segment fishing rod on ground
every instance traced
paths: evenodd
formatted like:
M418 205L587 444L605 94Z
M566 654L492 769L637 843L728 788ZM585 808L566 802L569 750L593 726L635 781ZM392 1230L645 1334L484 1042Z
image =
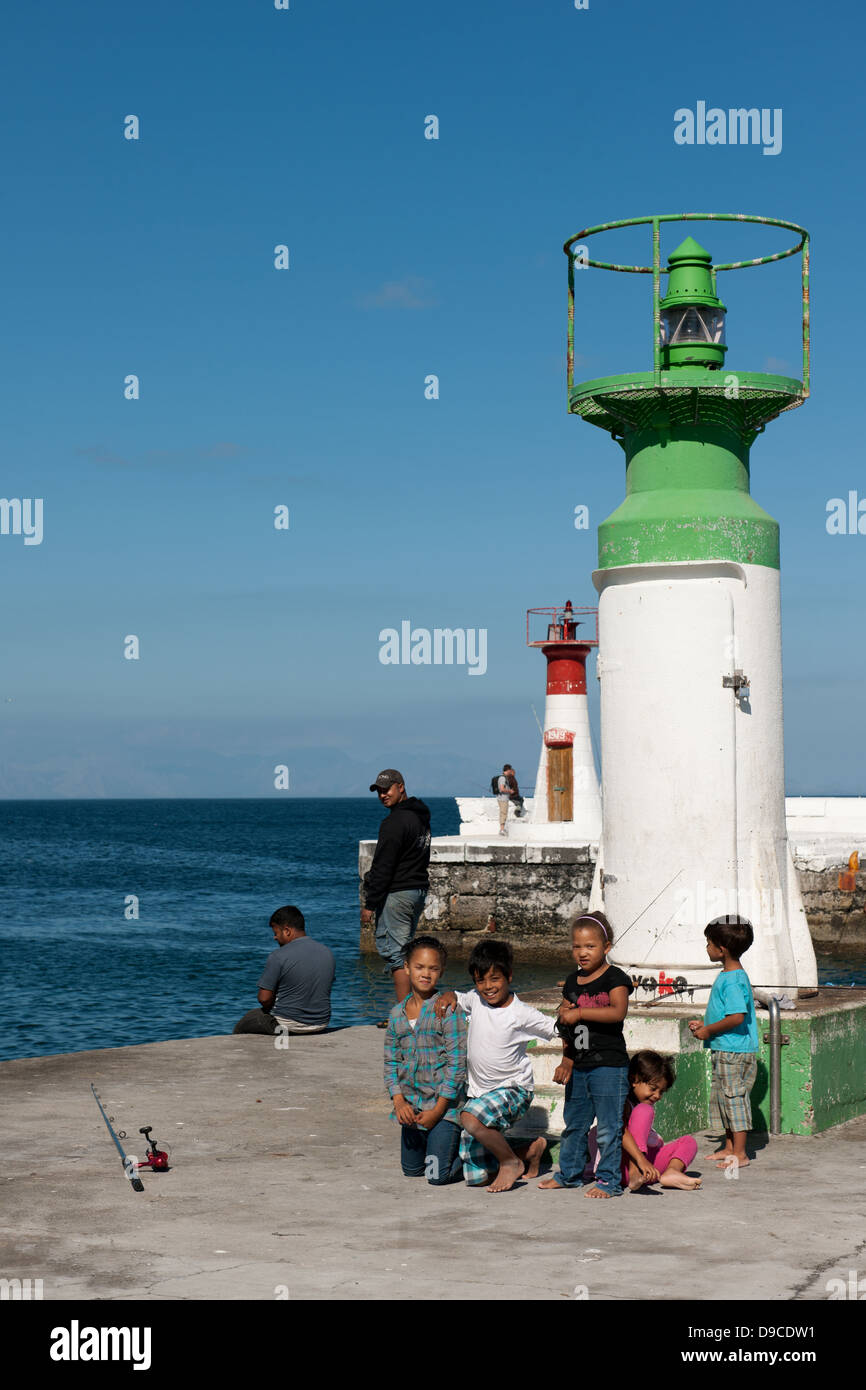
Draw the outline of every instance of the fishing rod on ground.
M125 1175L131 1183L133 1190L137 1192L144 1192L143 1182L135 1175L135 1161L127 1156L102 1105L98 1094L93 1083L91 1083L91 1089L103 1119L114 1143L120 1155ZM121 1131L125 1139L125 1132Z
M122 1129L117 1135L112 1125L113 1118L107 1115L94 1085L91 1081L91 1090L106 1126L120 1155L125 1175L129 1180L135 1192L144 1192L144 1186L137 1174L137 1170L147 1168L154 1172L169 1171L169 1153L158 1148L156 1141L151 1138L152 1126L146 1126L139 1129L139 1133L144 1135L146 1144L149 1146L147 1158L139 1162L133 1157L126 1154L119 1139L128 1137Z

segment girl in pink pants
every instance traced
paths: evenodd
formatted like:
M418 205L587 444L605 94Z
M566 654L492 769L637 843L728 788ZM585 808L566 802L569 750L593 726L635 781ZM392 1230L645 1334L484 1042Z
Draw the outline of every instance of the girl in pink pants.
M652 1129L655 1105L662 1094L674 1084L675 1072L669 1060L657 1053L646 1050L636 1053L630 1060L628 1074L630 1089L625 1108L623 1143L623 1187L633 1191L657 1181L661 1186L695 1190L701 1187L701 1178L686 1176L686 1170L696 1157L697 1143L691 1136L683 1136L667 1143Z

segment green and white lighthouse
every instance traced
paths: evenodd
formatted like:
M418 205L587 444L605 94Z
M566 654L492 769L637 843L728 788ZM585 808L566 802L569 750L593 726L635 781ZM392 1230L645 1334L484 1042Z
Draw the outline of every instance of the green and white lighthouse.
M716 968L705 959L703 928L712 917L736 911L752 919L757 937L747 959L753 982L793 990L816 983L815 958L788 843L785 815L778 523L750 496L750 448L770 420L802 403L809 393L808 234L795 224L751 216L683 214L639 218L585 229L564 244L569 260L568 410L610 433L625 456L626 496L598 532L599 651L603 772L603 827L597 888L616 930L613 958L651 983L708 986ZM737 369L725 341L726 307L717 291L717 274L762 265L799 253L802 258L803 380ZM575 383L573 377L575 284L592 268L653 276L653 370ZM776 255L722 266L689 234L661 265L660 236L667 223L694 221L760 223L796 232L797 245ZM589 259L584 242L598 232L645 224L652 227L652 265L622 265Z

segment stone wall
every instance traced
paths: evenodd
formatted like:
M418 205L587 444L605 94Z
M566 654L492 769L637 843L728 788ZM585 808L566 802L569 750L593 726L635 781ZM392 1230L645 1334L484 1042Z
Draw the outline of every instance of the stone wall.
M502 931L514 947L516 959L561 961L565 930L570 917L587 907L597 854L595 845L573 846L475 842L456 839L434 839L430 867L430 888L420 929L436 933L454 956L465 959L478 939L488 931ZM866 950L866 871L856 874L852 892L841 892L838 878L848 863L840 857L794 857L813 940L819 949ZM371 864L375 840L360 842L359 867L362 878ZM361 950L374 952L373 930L361 928Z
M595 853L590 845L573 847L508 844L481 845L458 841L434 841L430 866L430 889L419 929L436 933L454 957L466 958L477 940L487 932L500 931L507 935L517 959L561 961L568 920L587 905L593 878ZM360 845L359 863L361 878L368 871L376 842L367 840ZM372 929L361 928L361 950L374 951Z
M866 950L866 872L858 872L854 877L853 891L847 892L839 888L840 875L847 867L847 861L838 862L829 867L817 868L813 859L804 862L795 857L795 864L799 872L800 887L812 937L816 946L826 949L830 947L850 948L854 950Z

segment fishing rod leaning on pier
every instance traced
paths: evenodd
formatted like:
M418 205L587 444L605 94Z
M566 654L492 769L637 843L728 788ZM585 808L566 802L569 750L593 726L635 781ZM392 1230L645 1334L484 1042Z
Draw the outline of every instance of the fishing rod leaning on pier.
M122 1146L119 1138L112 1126L111 1122L102 1105L98 1094L93 1083L91 1081L91 1089L103 1119L121 1158L125 1174L131 1183L133 1190L137 1192L144 1192L144 1186L140 1179L136 1176L135 1159L127 1156ZM126 1137L125 1131L120 1131L124 1138Z
M147 1157L141 1161L137 1161L134 1156L127 1156L120 1141L128 1136L123 1129L116 1133L112 1124L114 1118L107 1115L94 1085L91 1081L91 1089L103 1119L120 1156L125 1174L135 1192L144 1192L144 1186L137 1174L139 1170L146 1168L154 1173L169 1171L169 1152L157 1147L157 1142L151 1138L152 1126L143 1126L138 1132L144 1136L148 1149Z

